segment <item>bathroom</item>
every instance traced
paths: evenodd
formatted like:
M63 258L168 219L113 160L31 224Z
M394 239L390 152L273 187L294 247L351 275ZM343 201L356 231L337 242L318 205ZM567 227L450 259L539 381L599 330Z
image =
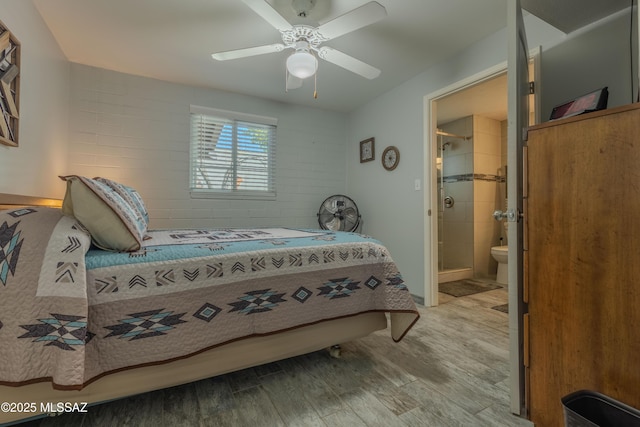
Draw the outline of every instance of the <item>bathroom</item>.
M436 163L438 180L438 283L466 279L490 279L506 286L506 258L507 230L505 221L496 221L493 217L494 210L506 210L507 121L498 114L494 118L474 114L438 125L438 146ZM499 275L497 258L503 261ZM504 246L504 251L495 247Z

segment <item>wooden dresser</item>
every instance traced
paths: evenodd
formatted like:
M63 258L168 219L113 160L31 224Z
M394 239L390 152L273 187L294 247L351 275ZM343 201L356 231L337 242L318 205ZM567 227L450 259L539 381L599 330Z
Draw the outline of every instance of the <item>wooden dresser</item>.
M640 103L621 107L539 125L530 129L526 156L525 213L525 294L529 311L525 332L526 376L530 419L538 426L563 426L562 396L583 389L597 391L636 408L640 408Z

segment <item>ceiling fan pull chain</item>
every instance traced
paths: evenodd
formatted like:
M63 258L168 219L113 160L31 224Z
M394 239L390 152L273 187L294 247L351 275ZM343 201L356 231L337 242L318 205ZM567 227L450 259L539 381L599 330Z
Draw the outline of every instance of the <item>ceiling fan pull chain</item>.
M317 71L314 75L314 99L317 99Z

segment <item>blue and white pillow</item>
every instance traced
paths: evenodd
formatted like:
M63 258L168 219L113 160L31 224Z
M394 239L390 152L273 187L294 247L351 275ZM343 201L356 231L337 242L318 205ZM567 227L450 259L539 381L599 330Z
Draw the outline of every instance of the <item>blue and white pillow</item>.
M148 212L141 196L135 189L125 185L106 178L97 177L93 179L107 185L121 196L133 209L135 211L139 221L144 221L146 227L148 227L149 221L149 217Z
M134 251L139 250L147 230L148 220L148 215L142 203L142 208L136 207L111 186L100 180L74 175L61 177L68 184L62 208L63 214L75 217L91 234L93 243L102 249L120 251Z

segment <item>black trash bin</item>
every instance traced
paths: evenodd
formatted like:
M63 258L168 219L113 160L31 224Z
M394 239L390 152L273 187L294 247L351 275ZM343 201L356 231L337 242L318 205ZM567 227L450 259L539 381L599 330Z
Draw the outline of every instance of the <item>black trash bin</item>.
M640 427L640 411L613 399L600 393L585 390L581 390L570 394L562 398L564 413L565 427Z

